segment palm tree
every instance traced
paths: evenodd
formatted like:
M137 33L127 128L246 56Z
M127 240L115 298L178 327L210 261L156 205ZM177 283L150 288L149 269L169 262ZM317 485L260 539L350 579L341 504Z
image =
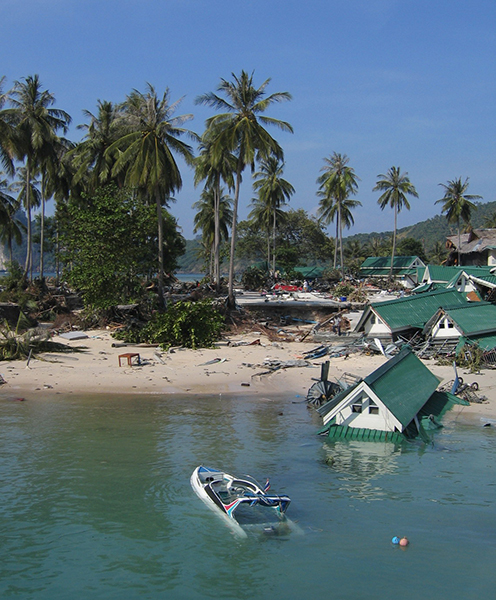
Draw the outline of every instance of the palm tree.
M195 185L198 185L201 181L205 181L205 190L212 190L213 194L214 228L214 246L213 250L214 256L214 261L213 278L215 282L217 294L220 292L220 262L221 226L220 222L221 200L221 180L223 180L231 191L234 187L234 179L233 174L236 168L236 159L233 154L225 149L216 154L213 151L213 145L212 140L213 134L212 130L207 129L203 135L200 145L200 152L199 156L195 158ZM229 209L230 213L232 217L232 211Z
M112 169L115 162L114 156L106 151L119 137L119 124L117 107L111 102L98 100L98 110L96 116L86 109L82 112L89 120L89 124L80 124L77 128L87 131L80 143L76 145L74 149L69 152L68 156L74 168L74 184L84 183L90 192L110 182L112 178Z
M266 158L271 154L280 159L284 156L279 144L265 129L264 125L273 125L284 131L294 132L289 123L262 115L272 104L292 99L288 92L273 93L267 97L265 91L271 79L264 81L260 87L256 88L253 83L253 75L242 71L240 77L232 74L233 82L222 79L217 89L225 98L211 92L198 97L195 101L223 111L207 120L207 128L213 132L213 153L218 156L225 149L235 154L237 162L232 226L231 231L231 246L229 272L229 304L232 308L235 303L233 287L234 283L234 264L236 241L236 231L240 188L243 171L248 164L254 172L255 159Z
M447 250L446 245L439 241L436 241L429 255L429 262L433 264L437 264L441 265L446 260L447 254Z
M258 172L254 174L255 181L253 185L254 190L258 192L258 196L261 206L265 206L267 211L271 214L272 226L272 271L275 278L276 271L276 233L277 219L281 214L280 208L288 201L295 191L293 186L286 180L282 178L284 167L284 163L274 156L270 156L262 160Z
M65 134L71 121L71 117L63 110L50 108L55 102L54 96L46 90L42 90L38 75L28 77L21 81L16 81L10 96L15 122L15 151L18 159L25 160L26 170L25 176L26 188L25 206L28 220L27 225L27 249L25 267L25 275L32 267L32 239L31 216L32 200L30 194L32 188L30 182L36 170L41 168L43 173L46 167L44 160L50 153L57 137L56 132L61 129Z
M392 248L391 261L389 279L391 280L393 276L393 267L396 245L397 221L397 216L403 206L410 211L410 205L407 198L408 195L418 198L418 193L408 177L408 173L401 174L400 167L393 167L388 170L387 174L380 174L373 191L382 191L383 193L377 201L382 211L388 204L394 211L394 224Z
M484 227L487 228L496 228L496 212L494 212L484 218Z
M445 214L448 223L456 223L458 232L458 265L460 265L460 246L461 242L460 229L460 219L469 224L471 216L471 211L477 209L476 205L471 201L477 200L483 197L479 195L470 195L466 193L469 179L468 176L463 183L460 176L460 178L448 181L448 184L439 184L444 188L445 192L443 197L434 203L443 203L441 212Z
M222 187L218 192L213 188L206 188L201 195L199 200L192 205L197 211L194 218L194 233L201 229L204 246L209 251L210 257L210 275L216 277L220 276L216 262L218 259L218 249L222 241L228 239L229 235L229 228L232 218L232 199L227 195L223 194ZM216 279L217 286L221 283ZM217 240L217 233L220 238Z
M10 261L12 264L13 258L12 243L14 239L19 246L22 242L22 234L25 229L24 225L16 218L16 214L19 208L19 202L10 194L14 191L14 187L3 175L0 171L0 242L8 244Z
M11 125L11 118L10 111L3 109L8 100L8 94L3 92L3 83L6 77L2 76L0 79L0 160L3 167L8 175L12 176L14 172L14 168L12 158L13 153L12 148L12 143L13 133Z
M359 179L352 168L348 166L349 160L347 156L335 152L328 158L324 158L325 165L322 169L323 173L317 180L319 187L317 194L321 198L319 202L319 218L326 224L336 220L336 242L339 238L341 274L344 279L344 269L342 236L343 226L349 227L353 224L352 209L361 206L361 202L348 198L357 193ZM335 248L335 267L336 269L337 242Z
M186 134L195 139L194 134L181 126L187 121L191 119L193 115L173 116L180 101L170 104L168 88L160 99L155 89L151 84L147 84L147 91L143 93L133 89L120 108L120 123L123 127L123 134L105 151L104 156L114 158L115 163L112 169L112 177L123 173L126 184L144 194L145 198L155 202L158 222L158 291L160 303L164 302L163 284L164 280L164 247L162 207L171 197L173 193L182 187L182 178L173 154L179 154L190 165L193 161L192 148L178 138Z

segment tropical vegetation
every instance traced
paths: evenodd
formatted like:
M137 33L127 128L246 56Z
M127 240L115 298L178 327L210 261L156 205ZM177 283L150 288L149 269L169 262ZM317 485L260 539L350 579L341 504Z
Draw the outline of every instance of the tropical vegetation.
M121 102L97 101L95 109L83 111L84 122L76 126L84 135L77 144L67 139L72 117L56 104L55 97L34 74L18 80L7 91L5 78L0 76L0 238L19 285L27 286L37 272L42 282L47 269L54 270L82 295L86 305L105 310L115 304L144 301L160 313L165 310L167 277L181 264L196 272L206 272L217 293L221 293L222 269L228 270L228 303L233 306L235 273L247 272L244 280L270 282L278 275L296 276L304 266L327 268L330 276L341 279L356 272L366 256L414 255L441 264L446 257L445 238L465 227L495 227L496 203L479 204L480 196L468 193L468 179L456 178L442 185L441 216L398 230L398 215L418 194L407 173L394 166L378 177L373 190L381 193L378 202L381 211L390 206L394 212L393 231L343 236L354 223L356 211L361 207L359 179L347 155L333 150L326 157L315 186L319 201L316 218L302 209L287 207L296 192L287 175L283 144L270 133L271 129L291 134L292 125L269 114L277 104L291 100L289 92L269 93L270 78L256 84L254 73L243 71L221 80L216 90L199 96L195 101L215 111L207 120L201 137L185 127L193 115L177 113L181 100L174 101L168 88L161 94L149 83L143 91L133 90ZM168 210L183 182L184 169L193 168L198 194L191 202L195 210L195 240L184 240L176 221ZM253 195L247 220L239 220L241 183L246 171L251 170ZM45 216L45 206L51 200L55 205L54 216Z

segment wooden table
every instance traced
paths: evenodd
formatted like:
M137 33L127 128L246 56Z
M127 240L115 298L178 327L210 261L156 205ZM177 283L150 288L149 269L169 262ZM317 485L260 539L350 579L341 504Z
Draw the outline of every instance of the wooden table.
M137 357L137 364L139 365L141 364L140 360L140 356L139 353L125 353L118 356L119 362L119 366L122 366L121 361L121 359L126 359L127 361L128 366L132 366L132 362L133 358Z

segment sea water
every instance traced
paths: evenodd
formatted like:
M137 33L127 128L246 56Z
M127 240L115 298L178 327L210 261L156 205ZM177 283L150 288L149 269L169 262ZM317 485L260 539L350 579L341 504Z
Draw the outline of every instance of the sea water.
M297 397L187 396L110 396L82 397L56 395L51 398L0 399L0 598L47 600L117 599L121 600L286 598L291 599L404 599L467 600L494 597L496 586L496 428L448 421L431 444L414 443L401 446L371 442L331 442L316 435L321 420ZM254 528L245 540L236 537L220 518L200 501L190 488L189 475L201 463L239 474L248 473L260 480L270 477L271 491L288 494L292 499L287 515L298 527L278 535ZM408 536L411 545L404 549L391 543L393 536Z

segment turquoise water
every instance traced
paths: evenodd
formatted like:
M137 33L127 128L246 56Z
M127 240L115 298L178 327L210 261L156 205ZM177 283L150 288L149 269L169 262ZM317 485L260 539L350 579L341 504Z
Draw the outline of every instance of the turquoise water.
M305 598L364 599L415 598L468 600L494 597L496 548L496 429L449 423L429 447L417 443L402 449L390 445L360 442L329 443L315 435L320 419L297 398L187 397L54 397L48 400L27 399L24 403L0 398L0 599L184 599ZM293 499L287 514L300 529L277 537L255 528L241 541L192 492L188 478L199 463L221 467L239 474L248 473L261 480L270 475L273 491L287 493ZM390 544L393 536L408 536L412 544L405 550Z

